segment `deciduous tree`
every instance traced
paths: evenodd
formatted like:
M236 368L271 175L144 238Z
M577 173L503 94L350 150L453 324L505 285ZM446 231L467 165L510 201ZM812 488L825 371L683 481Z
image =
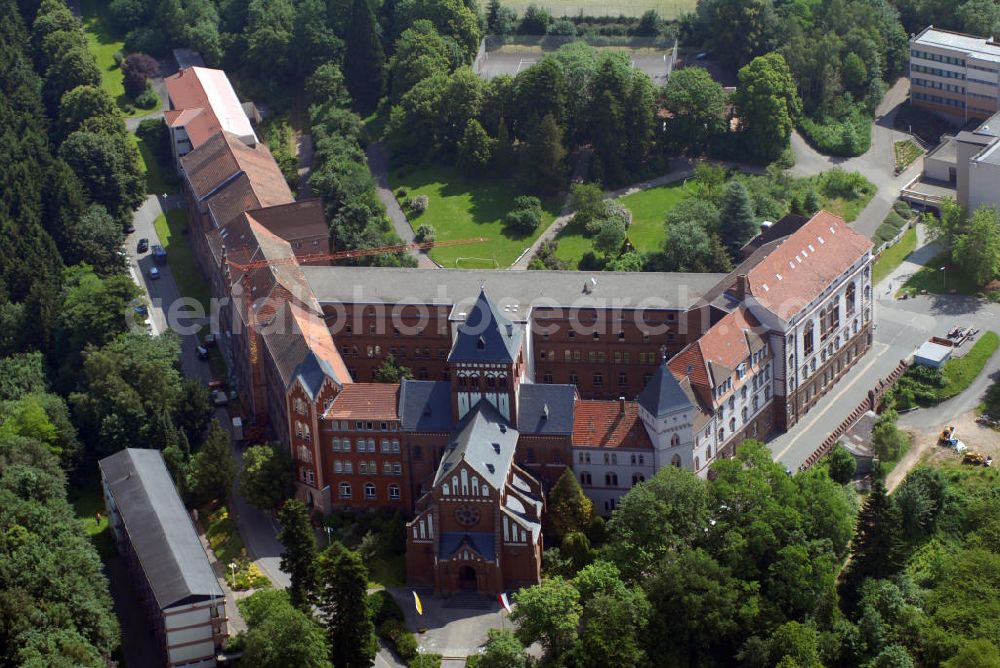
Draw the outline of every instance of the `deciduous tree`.
M687 67L672 73L663 91L664 103L673 116L668 122L668 140L677 147L688 147L696 151L704 150L710 140L725 131L725 113L726 95L720 84L713 79L706 69L697 67Z
M739 81L734 100L748 149L755 158L763 162L770 162L776 159L787 146L796 121L801 113L801 104L795 84L788 67L781 55L777 53L770 53L756 58L739 71Z
M292 665L307 668L331 668L327 638L322 628L312 617L309 612L297 609L292 605L286 592L278 590L261 590L237 603L248 625L242 660L251 665L263 668L281 668Z
M354 0L346 43L346 50L344 64L344 72L348 90L361 109L366 112L374 109L383 93L385 85L385 57L377 31L375 17L367 0Z
M294 494L293 465L288 453L282 446L273 444L251 446L244 451L242 468L239 475L240 495L250 503L264 511L274 511Z
M565 182L565 171L564 162L567 153L563 143L563 131L552 115L546 115L538 125L529 132L526 143L520 149L518 177L524 188L540 194L551 194L559 191Z
M561 541L564 536L571 532L585 532L590 524L593 513L593 503L584 493L572 470L566 469L549 492L547 502L547 518L553 534L557 541Z
M223 501L228 498L237 475L237 467L232 455L229 434L219 425L218 421L213 421L209 433L200 449L191 459L189 469L189 489L202 501L213 499Z
M132 53L127 56L122 63L121 68L123 75L123 81L126 92L134 97L146 90L148 80L159 76L159 63L149 55L142 53Z
M516 606L511 614L511 619L517 626L516 635L526 646L539 641L545 651L547 660L557 665L576 639L582 612L579 593L572 584L561 578L546 578L539 584L519 591L515 596Z

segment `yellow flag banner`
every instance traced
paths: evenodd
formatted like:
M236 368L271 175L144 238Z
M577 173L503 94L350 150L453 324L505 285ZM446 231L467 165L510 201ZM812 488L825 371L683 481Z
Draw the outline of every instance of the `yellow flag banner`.
M422 603L419 597L415 591L412 591L413 595L416 609L417 613L421 615L423 614L423 610Z

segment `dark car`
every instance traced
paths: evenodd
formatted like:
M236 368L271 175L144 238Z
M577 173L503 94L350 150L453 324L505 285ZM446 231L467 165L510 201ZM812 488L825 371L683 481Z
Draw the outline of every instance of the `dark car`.
M158 280L160 277L160 270L156 267L151 267L148 272L148 275L151 280Z
M144 304L133 307L133 311L138 315L143 316L148 316L148 307Z
M135 228L133 224L128 224L125 228L125 233L127 234L131 234L135 232Z
M157 244L152 246L152 254L155 260L158 264L162 264L166 262L167 256L167 252L162 246Z
M137 253L146 253L149 249L149 242L148 238L140 238L137 244Z
M202 346L197 346L197 355L200 360L207 360L209 356L209 352L206 348Z

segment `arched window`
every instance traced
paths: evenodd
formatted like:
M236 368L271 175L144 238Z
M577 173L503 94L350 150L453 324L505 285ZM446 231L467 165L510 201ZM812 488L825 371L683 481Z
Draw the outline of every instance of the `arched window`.
M682 463L679 454L674 454L671 460L671 465L680 468Z
M856 291L855 283L850 283L845 294L845 298L846 314L849 315L853 314L855 309Z
M675 447L679 445L680 445L680 439L678 434L674 433L671 437L670 443L671 447Z
M730 418L729 428L731 432L735 432L736 428L736 423L735 418Z
M375 499L376 495L376 489L374 484L369 482L364 485L364 493L365 499Z
M442 493L445 497L446 496L450 495L450 490L449 485L446 483L442 485Z
M724 428L720 428L718 432L718 442L720 443L724 442L725 438L725 432Z
M712 448L710 444L707 446L706 453L706 459L709 460L712 458Z
M605 483L607 487L617 487L618 483L617 474L615 473L606 473L605 479Z
M395 484L390 484L388 487L388 496L390 500L400 500L400 489L399 485Z
M592 475L588 472L580 472L580 481L581 485L591 485L592 481Z
M352 495L351 485L346 482L342 482L339 486L340 498L345 499L351 499Z
M748 417L748 408L745 406L743 406L741 414L743 422L747 421Z

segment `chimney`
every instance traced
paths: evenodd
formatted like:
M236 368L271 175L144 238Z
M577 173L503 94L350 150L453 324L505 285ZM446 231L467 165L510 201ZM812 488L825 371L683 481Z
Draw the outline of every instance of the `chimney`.
M620 410L622 415L626 414L626 401L625 396L621 395L619 398Z
M512 338L513 334L513 325L511 324L507 324L506 327L507 336Z
M735 292L736 298L741 301L745 300L749 292L748 279L747 274L740 274L736 276Z

